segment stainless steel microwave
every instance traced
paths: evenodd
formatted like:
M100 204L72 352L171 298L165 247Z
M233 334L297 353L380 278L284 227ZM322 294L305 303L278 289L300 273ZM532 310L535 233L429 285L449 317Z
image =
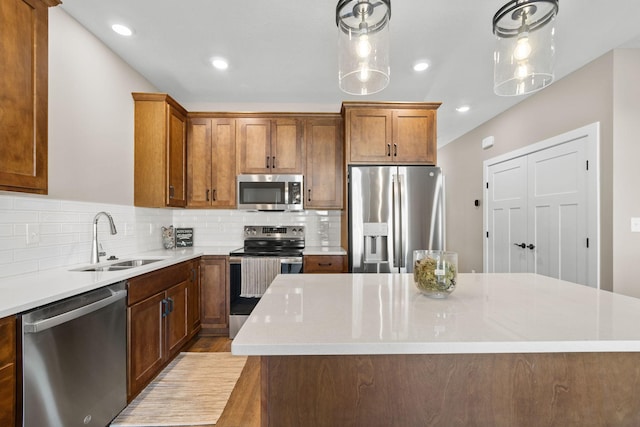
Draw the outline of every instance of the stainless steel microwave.
M280 175L257 174L253 175L237 175L237 209L244 209L266 211L299 211L303 210L303 203L302 199L303 189L303 175Z

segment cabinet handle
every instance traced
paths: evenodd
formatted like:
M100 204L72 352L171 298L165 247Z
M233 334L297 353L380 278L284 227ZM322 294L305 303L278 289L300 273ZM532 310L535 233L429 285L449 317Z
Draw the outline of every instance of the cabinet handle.
M397 147L398 147L396 143L393 144L394 148L394 156L397 156Z
M208 188L206 191L206 200L207 202L210 201L209 197L210 191Z
M308 201L311 202L311 189L308 189Z
M526 247L531 250L535 249L535 246L532 244L530 244Z
M275 170L276 166L276 158L274 155L272 158L272 168L274 168Z
M172 298L168 298L169 305L169 309L168 313L170 313L174 311L174 300Z
M519 244L518 243L514 243L515 246L518 246L524 249L525 247L526 249L526 245L524 242Z
M166 317L169 314L168 309L168 303L167 299L164 299L161 301L162 305L162 318Z
M266 168L268 169L270 167L269 164L269 156L266 156Z
M196 282L196 269L194 268L191 269L192 276L191 280L192 282Z
M332 265L332 263L330 262L328 263L318 263L319 266L324 267L328 267Z
M216 189L213 189L213 200L214 202L217 201L217 196Z
M391 144L388 143L387 146L387 156L389 156L390 158L391 154Z
M169 188L169 197L170 199L174 198L174 196L175 190L173 185L170 185Z

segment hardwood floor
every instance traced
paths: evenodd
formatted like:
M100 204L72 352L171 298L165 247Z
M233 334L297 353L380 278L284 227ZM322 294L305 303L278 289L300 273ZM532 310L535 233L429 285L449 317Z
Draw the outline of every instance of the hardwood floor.
M260 361L258 357L248 357L246 364L224 410L215 427L260 427ZM232 339L224 337L199 337L184 351L191 352L230 352Z

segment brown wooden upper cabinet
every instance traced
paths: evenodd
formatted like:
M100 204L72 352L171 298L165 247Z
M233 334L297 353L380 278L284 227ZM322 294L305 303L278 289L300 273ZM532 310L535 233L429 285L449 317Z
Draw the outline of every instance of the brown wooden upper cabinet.
M243 174L263 173L270 174L303 174L303 163L302 124L300 120L285 118L271 119L263 118L238 119L237 157L238 173Z
M0 66L1 71L0 86L0 165L0 190L47 194L48 190L48 7L57 5L61 2L57 0L1 0L0 5Z
M304 188L304 208L309 209L343 209L343 139L342 132L343 120L339 117L335 118L312 118L305 121L306 166Z
M437 151L436 114L439 103L424 103L346 102L342 104L345 123L345 135L347 159L347 163L394 163L436 165Z
M187 207L193 207L233 208L236 206L236 120L229 118L189 118L187 145Z
M135 117L134 138L135 142L134 159L134 205L144 207L186 207L186 125L187 111L167 94L145 93L132 93L135 103Z

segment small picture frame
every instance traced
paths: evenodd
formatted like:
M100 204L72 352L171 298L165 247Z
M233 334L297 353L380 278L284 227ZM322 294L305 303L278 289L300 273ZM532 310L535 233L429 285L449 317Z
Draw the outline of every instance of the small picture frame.
M175 244L176 248L193 247L193 228L175 228Z

